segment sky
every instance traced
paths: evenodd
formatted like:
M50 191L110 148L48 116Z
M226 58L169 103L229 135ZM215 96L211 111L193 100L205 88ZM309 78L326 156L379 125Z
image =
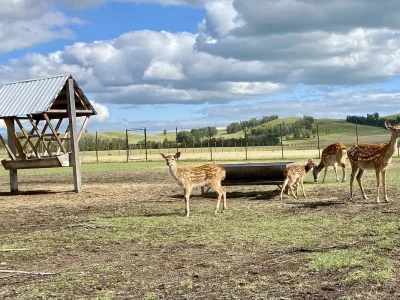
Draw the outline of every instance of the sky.
M396 0L338 0L332 1L304 0L0 0L0 87L9 82L71 73L99 114L89 120L88 130L118 130L137 127L160 128L168 127L191 128L207 126L223 127L230 123L273 115L303 117L345 119L347 115L364 115L376 112L383 116L400 113L400 2Z

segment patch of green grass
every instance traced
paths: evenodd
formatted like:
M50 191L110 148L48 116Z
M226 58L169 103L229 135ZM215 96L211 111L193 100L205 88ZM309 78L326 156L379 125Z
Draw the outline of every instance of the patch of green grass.
M341 275L341 282L346 285L354 285L362 283L384 283L390 281L393 276L394 267L390 261L379 254L371 253L357 249L346 249L342 250L335 250L324 253L316 253L309 255L310 262L308 266L309 270L318 272L325 271L338 271Z
M159 300L159 298L157 294L156 293L152 293L150 292L151 293L146 293L144 296L144 300Z

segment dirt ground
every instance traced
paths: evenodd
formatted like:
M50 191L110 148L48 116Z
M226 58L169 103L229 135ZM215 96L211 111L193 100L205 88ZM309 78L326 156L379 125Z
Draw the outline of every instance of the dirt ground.
M260 249L246 250L246 246L238 244L229 251L202 244L151 246L141 243L136 243L134 239L121 240L115 243L106 243L97 249L83 244L78 247L63 247L61 241L56 252L49 254L36 253L33 260L29 254L20 254L17 259L8 253L0 253L0 269L51 271L68 270L69 278L64 278L66 287L55 286L52 293L40 292L40 286L52 287L57 281L57 276L18 275L0 274L0 298L7 299L120 299L332 299L400 299L400 289L396 279L383 284L359 285L348 287L333 284L341 272L323 273L308 272L298 273L305 261L302 251L283 254L264 251ZM56 174L40 176L20 175L20 194L9 194L8 176L0 176L0 235L4 237L1 246L15 243L15 236L24 236L39 230L48 232L89 223L96 216L124 216L138 214L153 216L170 214L183 214L182 192L166 171L138 172L114 172L83 173L84 190L79 195L73 192L72 174ZM308 214L317 210L335 214L342 213L345 219L361 214L367 218L392 218L398 215L400 204L376 206L371 199L367 201L359 199L358 203L351 206L341 203L347 198L348 186L346 182L346 187L339 190L333 186L309 190L308 205L289 204L294 200L286 198L283 203L278 201L279 193L273 186L241 187L229 187L228 198L230 207L242 205L252 206L256 209L267 209L273 207L288 214ZM88 261L92 264L113 266L107 276L94 279L83 279L84 285L68 286L68 280L76 280L76 276L82 276ZM395 246L389 254L395 264L395 278L399 273L398 258L400 254ZM185 289L177 286L175 278L189 278L193 287ZM400 195L400 189L392 186L390 190L391 197L395 203ZM192 206L214 199L193 196ZM176 203L182 203L179 211L169 208ZM375 190L373 186L366 191L372 196ZM258 282L255 290L247 283ZM99 293L107 288L113 294ZM36 295L32 290L32 286L38 286ZM130 276L142 279L127 281ZM215 203L210 201L210 212ZM150 286L145 285L147 275ZM357 185L356 193L360 195Z

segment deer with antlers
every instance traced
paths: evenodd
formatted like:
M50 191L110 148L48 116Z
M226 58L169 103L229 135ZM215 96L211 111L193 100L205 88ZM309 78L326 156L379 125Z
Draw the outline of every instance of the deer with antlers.
M301 185L304 197L306 198L306 195L304 189L303 181L306 174L317 165L315 163L311 158L308 160L307 164L303 166L299 165L291 165L287 166L283 174L284 174L284 180L281 191L280 198L282 201L282 196L286 186L288 186L294 198L297 199L298 197L298 190ZM296 195L294 194L293 189L293 185L296 181L298 183L298 187L296 190Z
M342 177L342 182L345 182L346 172L346 167L347 149L343 143L338 142L329 145L323 149L321 156L321 160L318 166L316 166L313 170L314 181L318 183L319 174L323 168L325 169L324 173L323 182L324 183L326 178L327 170L329 166L333 166L336 176L336 181L339 181L337 169L337 165L341 165L343 174Z
M384 199L385 202L389 202L387 195L386 184L386 175L387 169L398 146L398 139L400 135L400 125L396 125L392 126L387 120L385 123L385 127L391 131L391 138L388 144L357 144L350 148L348 152L348 155L352 170L350 181L350 200L353 200L353 183L356 172L358 172L356 177L364 199L368 199L365 193L362 183L362 177L366 170L375 170L377 183L376 196L376 202L379 203L380 201L379 189L380 185L380 177L382 176Z
M167 155L160 153L161 155L166 161L172 176L178 184L184 188L185 210L186 217L190 215L189 206L189 200L192 189L197 186L209 186L216 191L218 196L217 201L217 205L214 213L218 213L221 199L223 197L223 211L226 210L226 189L221 186L221 182L226 178L226 170L217 164L207 164L199 166L194 166L178 167L176 161L180 156L181 152L178 152L174 155Z

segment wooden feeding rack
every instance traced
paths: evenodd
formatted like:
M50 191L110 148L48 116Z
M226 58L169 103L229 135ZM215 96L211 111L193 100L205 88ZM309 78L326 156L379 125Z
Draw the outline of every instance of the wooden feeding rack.
M79 151L78 143L81 136L84 131L90 116L97 114L93 107L71 75L68 74L49 78L37 79L11 83L7 84L0 89L0 119L4 120L8 133L7 142L0 133L0 140L7 151L9 158L1 160L4 169L10 170L10 181L11 191L18 191L17 169L64 167L73 167L75 189L78 193L81 189L81 181ZM83 118L80 130L77 130L77 121L79 117Z

